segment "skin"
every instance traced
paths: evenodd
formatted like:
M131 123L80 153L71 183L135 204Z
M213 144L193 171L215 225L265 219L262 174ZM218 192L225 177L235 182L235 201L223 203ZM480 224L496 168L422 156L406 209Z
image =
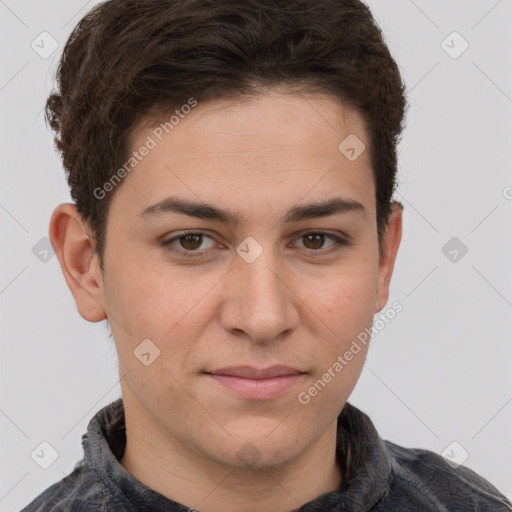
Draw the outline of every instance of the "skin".
M376 218L375 187L370 162L368 135L361 115L329 97L267 91L244 102L222 101L197 105L119 184L109 210L102 276L88 227L71 203L57 206L50 222L50 237L81 317L93 323L108 318L116 344L127 427L127 447L120 464L144 484L171 499L204 512L270 512L290 510L340 486L343 478L335 456L336 420L357 382L367 355L364 348L306 405L299 402L298 393L309 389L350 346L388 301L389 285L402 233L402 207L395 202L379 254ZM243 364L261 368L282 363L305 372L291 388L275 398L263 400L242 399L213 380L204 371ZM141 217L143 209L171 195L191 201L203 201L238 213L243 221L236 228L217 221L167 213ZM279 220L290 207L340 196L362 203L366 212L352 211L285 224ZM337 148L349 134L356 134L368 147L355 161L349 161ZM147 367L133 354L138 345L149 337L161 354ZM235 250L250 235L264 250L252 264L244 260ZM350 239L350 245L336 247L328 236L318 242L303 234L320 229ZM191 241L176 239L168 250L159 243L185 230L207 231L207 235ZM143 145L155 124L140 124L131 139L133 151ZM251 466L237 455L248 442L256 455ZM180 252L203 252L199 257L186 258Z

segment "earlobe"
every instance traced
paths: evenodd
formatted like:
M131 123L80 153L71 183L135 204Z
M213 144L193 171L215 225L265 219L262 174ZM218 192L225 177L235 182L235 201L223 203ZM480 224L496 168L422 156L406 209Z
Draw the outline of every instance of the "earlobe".
M379 258L378 285L376 304L376 308L375 313L384 308L389 298L389 286L393 271L396 258L400 244L402 235L402 217L403 205L398 202L394 202L392 206L392 211L383 238L382 247L382 251Z
M93 322L98 322L107 318L105 308L103 304L103 282L97 256L94 251L94 243L87 230L88 226L77 211L75 204L65 203L58 206L54 211L50 220L49 235L51 242L59 261L66 282L75 300L80 315L86 320Z

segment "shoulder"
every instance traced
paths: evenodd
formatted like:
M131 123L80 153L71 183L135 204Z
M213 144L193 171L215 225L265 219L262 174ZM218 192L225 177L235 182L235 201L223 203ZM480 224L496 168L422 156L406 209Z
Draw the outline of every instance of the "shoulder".
M84 467L82 459L75 467L71 473L59 481L49 487L29 503L21 512L61 512L65 511L74 512L88 512L105 510L105 503L109 501L107 490L97 479L92 471Z
M492 484L472 470L462 465L456 466L450 464L447 460L437 453L424 449L402 447L389 441L384 441L392 460L392 471L393 477L388 488L387 498L393 500L397 499L404 503L415 503L429 506L433 510L460 511L468 512L473 511L512 511L512 504Z

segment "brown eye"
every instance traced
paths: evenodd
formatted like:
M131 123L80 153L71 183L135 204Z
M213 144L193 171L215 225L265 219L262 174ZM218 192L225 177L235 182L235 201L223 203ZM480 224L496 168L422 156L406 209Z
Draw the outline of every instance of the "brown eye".
M161 243L166 249L184 256L192 256L194 257L204 255L211 249L214 247L215 243L214 239L206 233L200 232L191 232L179 234L169 239L161 241ZM210 241L210 245L208 245L208 238Z
M331 233L327 233L319 230L306 233L299 237L298 240L301 240L304 248L312 252L318 253L318 256L332 252L342 248L344 246L350 246L350 241ZM325 247L324 245L327 240L331 240L331 244Z
M325 239L325 235L324 235L320 233L311 233L313 234L309 234L302 236L303 239L309 241L304 245L309 249L321 249L324 243Z
M181 246L185 249L190 250L194 250L198 249L201 245L202 239L202 235L198 234L187 234L189 235L184 235L178 238L180 241Z

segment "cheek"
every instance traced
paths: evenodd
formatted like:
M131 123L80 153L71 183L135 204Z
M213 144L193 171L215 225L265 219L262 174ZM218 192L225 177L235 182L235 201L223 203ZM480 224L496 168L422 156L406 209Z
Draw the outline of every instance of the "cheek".
M329 332L339 341L346 341L348 337L356 335L373 321L374 305L376 294L376 273L370 266L349 266L337 273L332 273L319 280L303 281L302 295L308 299L304 300L318 316L330 328Z
M119 259L119 263L110 265L106 287L107 292L106 297L106 307L111 306L112 312L117 311L134 329L151 329L151 332L139 332L137 334L158 336L162 334L159 329L170 329L173 324L173 319L185 305L186 293L183 292L183 288L175 284L168 274L167 276L163 269L159 269L149 261L144 262L142 258L132 257Z
M124 372L128 371L126 381L139 398L156 411L160 408L184 409L190 398L179 383L183 380L183 367L194 348L193 341L199 338L204 326L205 317L198 306L200 299L202 286L196 286L197 290L193 293L160 272L127 272L127 268L119 266L111 276L108 298L110 303L107 307L113 314L111 324L119 359ZM158 401L160 396L165 396L167 401L165 406Z
M310 294L307 303L320 320L312 320L319 329L313 335L315 339L315 354L317 370L310 383L311 387L306 390L307 395L311 391L310 399L319 395L314 401L319 410L323 410L327 413L341 404L348 398L363 368L370 342L370 338L365 330L372 326L374 313L375 285L375 272L366 265L355 266L323 280L323 284L317 281L314 287L309 286Z
M175 272L158 270L138 271L119 266L111 275L108 288L108 303L106 307L112 314L112 330L118 347L119 355L128 366L138 368L139 362L134 359L134 351L144 340L148 339L155 344L160 353L154 367L162 366L161 372L165 367L173 376L196 348L196 341L201 338L212 318L213 305L212 300L213 295L208 293L218 280L218 276L206 276L202 279L191 279L190 271L185 275Z

